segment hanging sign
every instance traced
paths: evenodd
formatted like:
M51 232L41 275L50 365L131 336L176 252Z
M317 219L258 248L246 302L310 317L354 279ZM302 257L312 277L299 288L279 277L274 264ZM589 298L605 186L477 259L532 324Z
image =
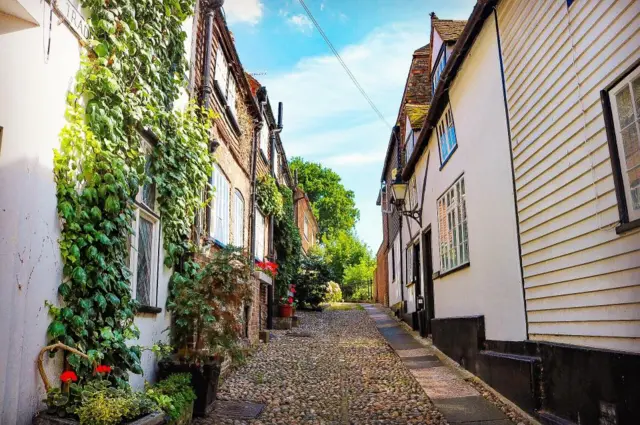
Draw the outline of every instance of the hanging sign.
M89 26L78 8L69 0L47 0L50 4L57 16L63 20L65 24L76 36L80 41L86 41L90 36Z

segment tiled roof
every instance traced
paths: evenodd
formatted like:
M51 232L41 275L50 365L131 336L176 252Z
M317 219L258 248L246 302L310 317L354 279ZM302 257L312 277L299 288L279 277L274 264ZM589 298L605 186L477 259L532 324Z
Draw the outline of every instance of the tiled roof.
M467 22L466 20L447 20L433 19L433 26L440 36L444 42L453 42L457 41L465 26Z
M426 44L426 45L414 51L414 54L429 54L430 52L430 44Z
M414 130L421 129L429 109L429 105L423 105L406 103L405 107L406 113L409 119L411 126Z

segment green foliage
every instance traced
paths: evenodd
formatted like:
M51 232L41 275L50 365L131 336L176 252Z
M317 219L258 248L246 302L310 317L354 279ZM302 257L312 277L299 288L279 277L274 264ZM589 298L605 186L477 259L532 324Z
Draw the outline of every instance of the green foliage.
M47 393L47 397L44 401L48 407L48 412L63 417L67 416L79 419L81 424L94 425L109 425L118 424L125 420L131 420L152 412L158 409L156 403L143 393L133 392L127 387L115 388L109 381L98 378L94 378L83 384L71 383L64 392L59 388L53 388Z
M256 187L256 197L258 206L264 215L268 216L272 216L277 220L281 220L284 215L283 197L274 178L267 174L259 176Z
M110 387L92 394L75 410L81 425L116 425L126 421L130 421L150 413L158 410L157 404L143 393L138 392L134 392L129 389L115 388Z
M54 154L54 174L57 186L58 213L61 223L60 248L64 265L63 281L57 290L64 304L63 308L49 308L53 319L48 329L50 342L59 341L87 353L90 361L71 354L67 359L83 383L91 375L93 360L113 366L112 378L122 386L128 378L128 372L141 373L139 347L128 347L125 341L138 338L139 332L133 321L137 303L131 296L127 259L128 245L135 208L133 201L141 184L151 181L145 173L145 160L138 131L140 127L150 128L160 140L152 156L153 179L158 187L168 265L174 265L179 257L191 248L185 242L201 190L210 171L210 159L207 152L207 115L203 116L193 106L183 113L172 111L172 106L185 82L186 67L182 23L193 9L194 0L122 0L116 1L84 0L81 5L88 11L92 37L82 57L74 91L68 95L67 124L60 134L61 146Z
M324 301L330 303L335 303L343 301L342 292L340 286L335 281L330 281L327 285Z
M330 237L323 238L324 252L325 259L330 269L333 279L342 282L345 271L348 267L358 264L365 259L372 259L372 256L368 249L368 247L351 232L344 231L340 231Z
M330 236L341 231L350 231L359 219L359 211L355 205L355 195L353 191L348 190L342 185L340 176L329 168L324 167L320 164L306 161L299 157L295 157L289 162L292 173L297 171L300 186L304 189L312 204L313 210L318 222L320 236Z
M314 307L320 304L323 300L325 296L328 284L330 280L330 273L328 268L320 251L316 249L311 249L302 259L300 268L296 283L296 296L302 305Z
M283 213L281 219L276 219L274 227L274 244L278 260L278 272L275 279L276 288L276 300L286 295L289 285L295 283L295 279L299 268L302 255L302 248L299 230L294 221L294 216L293 193L287 186L283 185L279 189L283 203Z
M216 354L233 353L242 328L242 324L236 314L242 303L250 301L252 294L252 282L251 277L252 265L249 259L240 248L228 246L222 250L215 252L205 267L201 268L193 261L185 263L185 274L193 277L187 279L181 274L173 273L173 295L167 307L175 313L175 321L172 330L173 341L189 358ZM190 341L195 336L195 350L187 353ZM200 352L205 348L207 352Z
M342 288L346 299L355 300L364 300L369 299L369 288L371 284L375 267L375 259L365 257L358 263L353 265L349 265L345 270L342 284Z
M191 404L196 398L195 394L191 385L191 374L174 374L152 386L147 386L146 391L146 395L158 405L171 419L171 423L175 423L184 416L188 416L190 421Z

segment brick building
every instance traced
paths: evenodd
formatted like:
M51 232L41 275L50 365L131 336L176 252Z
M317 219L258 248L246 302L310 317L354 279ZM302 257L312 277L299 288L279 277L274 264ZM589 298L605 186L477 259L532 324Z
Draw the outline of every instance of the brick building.
M296 187L294 194L294 207L295 221L300 233L302 243L302 247L305 254L307 253L309 249L317 243L317 235L319 231L319 227L315 217L308 197L304 191L300 187Z

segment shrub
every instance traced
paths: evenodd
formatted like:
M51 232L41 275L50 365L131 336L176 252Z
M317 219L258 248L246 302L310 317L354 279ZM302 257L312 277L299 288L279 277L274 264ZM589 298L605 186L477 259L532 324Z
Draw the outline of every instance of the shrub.
M327 286L325 297L325 302L333 303L342 301L342 292L340 286L335 281L330 281Z
M158 405L170 418L172 423L176 422L183 416L190 416L191 408L191 404L196 398L195 394L191 385L191 374L174 374L152 386L147 386L146 395Z
M145 394L140 392L134 392L128 389L108 387L108 388L98 391L87 396L82 402L75 412L79 419L81 425L116 425L122 422L132 420L158 410L157 404Z
M329 281L329 271L323 257L317 252L312 249L308 253L307 257L303 257L296 284L296 297L301 304L307 306L314 307L320 304L323 300L326 294L326 288Z

